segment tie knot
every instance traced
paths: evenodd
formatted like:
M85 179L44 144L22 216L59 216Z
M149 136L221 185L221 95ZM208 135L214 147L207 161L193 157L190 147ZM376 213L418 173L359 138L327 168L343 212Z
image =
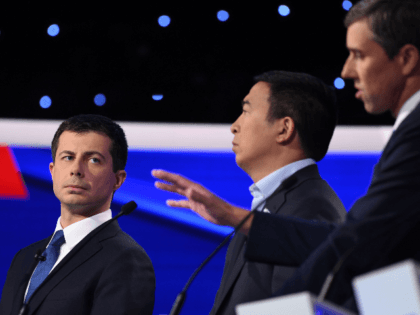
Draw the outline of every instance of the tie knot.
M65 241L63 230L58 230L53 237L52 241L51 241L50 245L56 247L61 247L62 244L66 242Z

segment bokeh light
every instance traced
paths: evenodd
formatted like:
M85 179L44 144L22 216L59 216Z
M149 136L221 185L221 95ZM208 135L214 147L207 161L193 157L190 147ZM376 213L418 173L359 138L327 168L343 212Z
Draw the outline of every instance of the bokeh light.
M342 5L343 9L347 10L348 12L353 5L351 1L346 0L344 1L343 1Z
M280 5L278 9L279 14L282 16L288 16L290 14L290 10L288 6L284 5Z
M45 109L50 107L52 103L51 98L48 96L46 95L41 98L39 103L41 107Z
M218 19L223 22L227 21L229 17L229 13L228 12L224 10L220 10L219 12L218 10L217 17Z
M50 25L47 31L48 35L52 36L53 37L59 34L60 30L59 26L57 24L54 24Z
M336 78L334 82L334 86L338 89L343 89L345 87L345 83L343 79L341 78Z
M104 94L97 94L94 98L94 103L98 106L103 106L105 104L106 100L106 98Z
M166 15L163 15L159 17L158 20L159 25L163 27L167 27L170 23L171 21L170 17Z

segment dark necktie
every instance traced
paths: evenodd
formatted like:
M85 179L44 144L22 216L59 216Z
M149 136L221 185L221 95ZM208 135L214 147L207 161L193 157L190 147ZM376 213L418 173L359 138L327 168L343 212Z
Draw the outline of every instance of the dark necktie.
M26 303L34 292L41 284L49 274L52 268L55 264L58 258L60 251L61 246L65 241L63 230L58 230L55 234L52 240L48 246L42 254L46 259L45 261L40 261L37 266L32 276L29 288L26 296L25 303Z

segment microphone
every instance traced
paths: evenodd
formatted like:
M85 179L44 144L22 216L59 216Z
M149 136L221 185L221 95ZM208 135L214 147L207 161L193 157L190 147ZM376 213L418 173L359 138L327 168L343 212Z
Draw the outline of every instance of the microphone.
M130 201L121 207L121 211L120 212L117 216L119 217L123 215L127 215L129 214L137 208L137 204L133 201Z
M181 310L186 298L186 292L194 279L203 268L213 257L224 245L228 242L232 235L239 231L243 225L249 218L266 200L264 200L258 204L234 229L217 247L199 266L190 277L188 281L182 290L177 296L174 302L169 315L178 315ZM279 190L286 189L294 185L297 181L296 175L292 175L283 181L281 185L277 188L273 194L277 193Z
M45 261L46 259L46 257L41 255L45 249L46 247L43 249L41 248L37 249L36 253L34 256L34 260L30 266L27 273L24 278L23 283L28 283L31 276L39 261ZM27 312L27 303L24 302L21 307L19 311L18 315L25 315Z
M122 206L120 212L116 216L104 223L88 234L85 238L91 237L96 234L118 218L124 215L127 215L134 211L137 207L137 205L134 201L130 201ZM34 262L32 263L28 273L25 277L24 280L25 283L28 283L31 276L39 261L45 261L47 257L40 255L43 253L47 246L45 246L44 249L41 248L37 250L34 256ZM24 315L28 312L27 302L24 302L21 307L18 315ZM82 245L82 240L81 242L77 245ZM33 297L31 295L30 299ZM48 241L47 244L48 246Z
M114 217L101 225L88 234L85 238L85 239L90 238L99 232L114 221L121 217L121 216L130 214L132 212L137 208L137 206L136 202L132 201L130 201L122 206L120 212Z
M46 257L41 255L43 251L41 250L43 249L38 249L34 257L35 260L44 261L46 260Z

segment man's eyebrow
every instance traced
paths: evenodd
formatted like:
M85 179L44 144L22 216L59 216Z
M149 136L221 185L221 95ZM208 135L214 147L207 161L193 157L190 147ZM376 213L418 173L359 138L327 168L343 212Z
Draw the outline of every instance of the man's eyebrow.
M251 106L250 102L246 100L244 102L244 99L241 103L242 107L246 105L247 105Z
M86 151L88 152L84 152L85 157L86 156L89 156L97 154L97 155L102 156L100 157L104 160L106 160L105 156L99 152L97 151Z
M99 152L97 151L86 151L88 152L84 152L85 157L86 156L89 156L97 154L97 155L101 156L102 159L106 160L105 156ZM70 155L74 155L76 154L72 151L68 150L65 150L59 153L59 155L67 154Z
M347 47L347 50L350 52L357 53L361 53L361 50L355 48L351 48Z
M71 151L67 150L65 150L59 153L59 155L67 154L70 155L75 155L75 153Z

